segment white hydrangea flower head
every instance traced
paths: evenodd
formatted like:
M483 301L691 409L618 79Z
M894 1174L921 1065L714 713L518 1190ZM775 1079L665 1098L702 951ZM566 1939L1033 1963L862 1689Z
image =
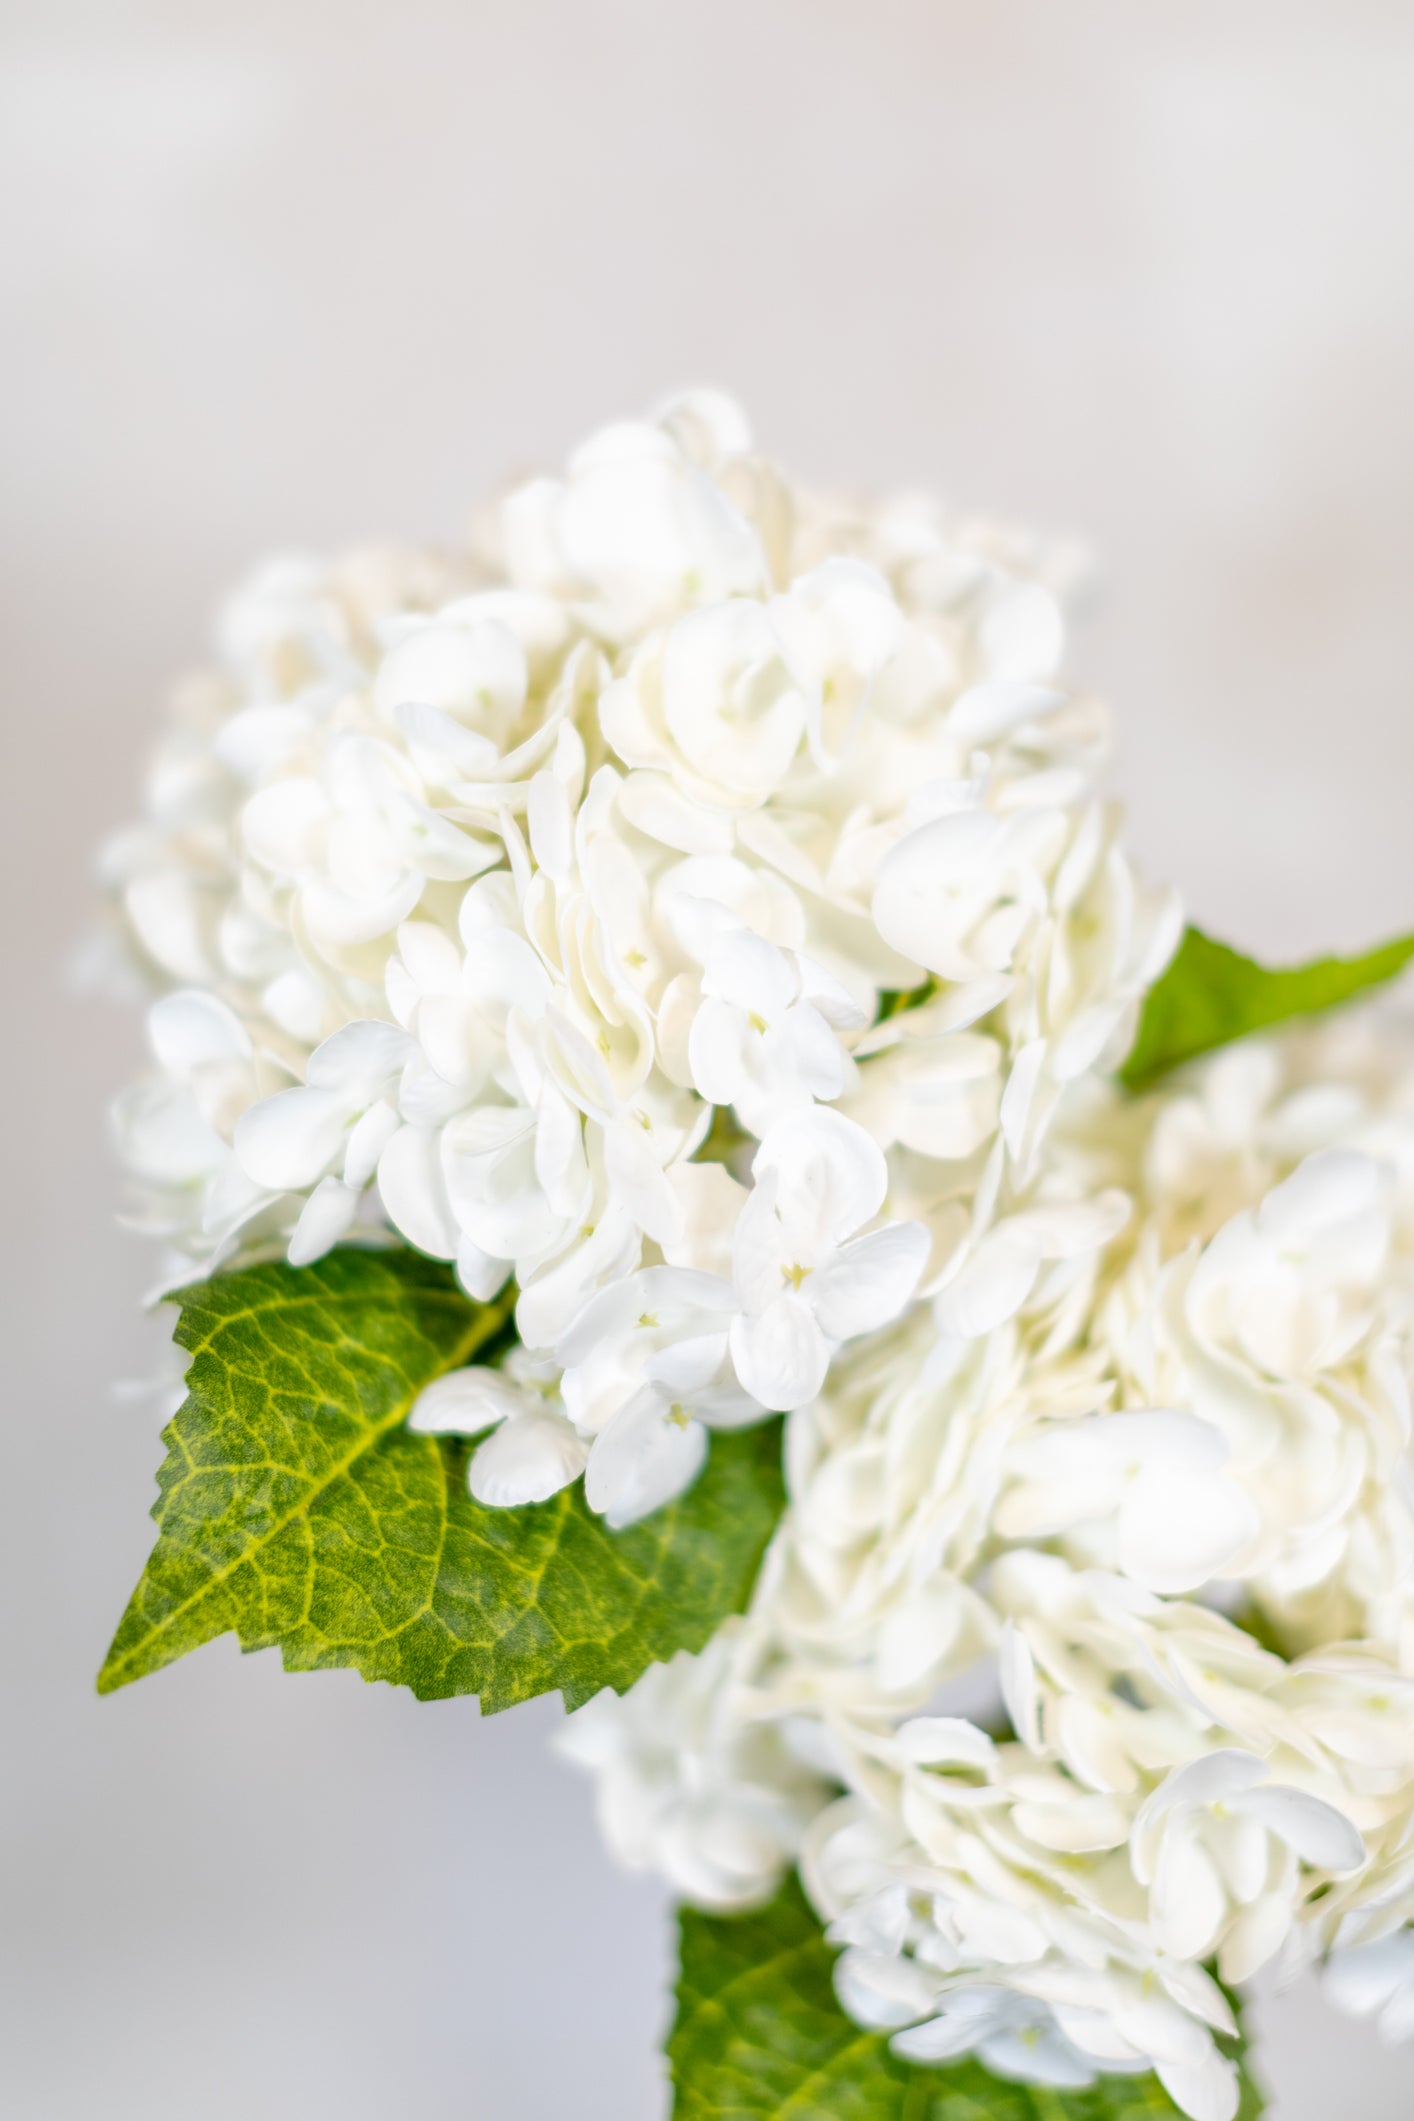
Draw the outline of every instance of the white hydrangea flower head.
M1104 2069L1153 2069L1190 2116L1228 2121L1237 2081L1217 2042L1231 2023L1204 1960L1232 1982L1329 1958L1328 1992L1398 2037L1410 2027L1406 1941L1414 1931L1414 1644L1406 1615L1414 1541L1408 1444L1410 1175L1414 1170L1414 1035L1387 1016L1357 1012L1216 1055L1155 1096L1125 1101L1092 1080L1068 1092L1028 1187L1012 1188L990 1229L1008 1238L1019 1295L1000 1324L938 1334L941 1290L833 1361L823 1390L788 1419L789 1504L754 1613L764 1638L743 1719L773 1719L847 1796L809 1826L802 1875L842 1954L837 1980L845 2007L919 2061L974 2052L997 2073L1079 2086ZM978 1661L996 1671L998 1692L978 1707ZM1260 1616L1261 1641L1228 1616Z
M595 1773L610 1844L707 1908L751 1905L793 1860L836 1944L843 2005L919 2062L976 2052L998 2074L1064 2085L1152 2067L1192 2121L1231 2121L1228 1981L1325 1959L1331 1990L1393 2034L1412 2027L1414 1904L1414 1035L1370 1010L1237 1045L1138 1098L1112 1080L1182 926L1176 897L1141 881L1099 784L1108 720L1064 671L1075 557L907 496L875 505L797 491L760 456L730 399L696 391L602 432L485 511L468 552L280 562L259 574L222 620L219 670L183 690L152 770L146 818L107 858L121 958L149 987L151 1071L118 1102L115 1131L176 1279L277 1248L302 1265L351 1235L430 1253L482 1302L513 1284L518 1348L429 1386L411 1425L470 1437L469 1488L487 1508L540 1503L582 1478L587 1505L619 1528L671 1503L697 1476L717 1431L784 1414L788 1502L746 1617L570 1721L565 1748Z
M558 479L535 479L496 504L464 558L385 555L267 568L226 614L220 675L192 693L153 784L152 824L116 848L111 867L130 938L162 989L152 1024L158 1076L123 1103L120 1135L183 1274L283 1237L295 1262L380 1223L455 1266L469 1293L486 1299L514 1275L522 1341L548 1355L598 1293L659 1266L728 1275L736 1291L724 1358L691 1410L653 1390L596 1453L604 1466L629 1433L685 1480L700 1462L702 1417L804 1403L841 1345L898 1315L923 1280L962 1276L1043 1131L1055 1083L1115 1030L1174 923L1168 900L1143 900L1088 794L1100 721L1057 684L1064 625L1053 587L1011 567L994 534L950 536L935 513L883 512L876 530L790 489L756 457L738 409L707 391L593 436ZM699 1153L720 1112L741 1145L727 1183L705 1183ZM835 1170L815 1210L780 1199L821 1158ZM995 1159L957 1226L958 1156ZM880 997L912 991L926 1006L880 1022ZM932 841L957 831L972 850L938 868Z

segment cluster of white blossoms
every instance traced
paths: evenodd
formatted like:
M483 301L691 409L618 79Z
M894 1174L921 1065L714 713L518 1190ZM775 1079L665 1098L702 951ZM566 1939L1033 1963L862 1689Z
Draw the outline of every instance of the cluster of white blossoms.
M1061 679L1067 560L910 498L867 509L789 490L725 398L701 392L590 438L565 470L502 497L462 556L378 552L267 568L227 611L220 670L182 695L152 776L147 820L109 851L116 935L150 990L151 1073L119 1102L117 1133L175 1280L276 1247L301 1265L351 1234L399 1233L485 1301L513 1283L519 1345L502 1366L454 1371L422 1395L414 1425L475 1436L470 1489L489 1506L539 1501L582 1476L587 1503L617 1527L661 1506L693 1481L716 1429L784 1414L788 1504L747 1616L569 1724L567 1746L595 1770L612 1845L706 1907L748 1905L794 1860L835 1942L844 2006L921 2060L975 2051L996 2071L1066 2084L1152 2066L1194 2121L1234 2112L1223 1978L1334 1952L1342 1993L1391 2027L1414 2018L1414 1524L1407 1405L1414 1264L1414 1046L1362 1023L1241 1047L1143 1100L1113 1086L1143 999L1180 937L1177 899L1140 882L1096 785L1107 721Z
M793 1807L792 1854L841 1954L836 1982L848 2010L919 2061L975 2052L999 2074L1071 2085L1151 2066L1194 2121L1227 2121L1237 2107L1235 2074L1213 2037L1233 2030L1223 1982L1325 1962L1328 1993L1396 2038L1414 2034L1414 1543L1409 1384L1414 1367L1414 1022L1368 1010L1229 1048L1139 1099L1094 1076L1073 1086L1051 1130L1024 1215L1065 1222L1072 1239L1026 1272L1019 1302L976 1334L941 1326L939 1296L841 1356L817 1399L790 1415L786 1453L790 1501L749 1616L707 1652L572 1720L564 1745L600 1773L605 1831L626 1859L685 1878L680 1841L690 1817L701 1862L716 1845L715 1905L748 1904L776 1882L781 1803ZM635 1774L653 1789L625 1834L621 1793Z

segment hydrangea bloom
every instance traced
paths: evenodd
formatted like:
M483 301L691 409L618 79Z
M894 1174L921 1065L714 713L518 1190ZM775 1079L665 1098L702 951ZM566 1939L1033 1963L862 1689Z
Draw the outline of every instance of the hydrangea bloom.
M110 850L115 945L150 990L151 1072L119 1101L116 1130L175 1279L275 1246L303 1264L357 1229L446 1259L475 1299L514 1283L519 1346L500 1368L456 1371L422 1394L412 1425L471 1435L470 1490L492 1507L543 1500L574 1481L614 1527L661 1507L695 1478L716 1430L784 1413L789 1501L746 1618L573 1719L565 1744L596 1775L610 1843L709 1908L749 1904L794 1860L835 1943L844 2007L921 2062L975 2051L997 2072L1067 2085L1152 2066L1192 2121L1227 2121L1236 2108L1222 1978L1327 1958L1332 1991L1400 2031L1414 1986L1414 1511L1408 1405L1414 1289L1414 1038L1362 1016L1233 1048L1143 1100L1113 1087L1142 999L1179 939L1178 901L1140 880L1097 784L1106 716L1064 677L1066 558L907 499L868 508L789 490L726 399L700 392L590 438L565 469L503 496L464 555L380 554L267 568L228 611L218 673L183 693L152 775L147 820Z
M1010 1318L967 1336L920 1302L835 1364L820 1395L789 1418L789 1505L755 1604L753 1667L715 1680L740 1727L765 1726L844 1793L799 1828L804 1881L842 1953L837 1976L845 2007L917 2060L975 2052L1000 2074L1079 2086L1102 2070L1152 2068L1194 2121L1222 2121L1236 2110L1236 2079L1213 2039L1231 2024L1208 1962L1229 1982L1325 1959L1330 1995L1397 2038L1409 2031L1414 1815L1414 1505L1408 1419L1414 1255L1414 1026L1359 1015L1220 1053L1153 1097L1125 1101L1098 1079L1079 1085L1052 1130L1031 1195L1040 1257Z

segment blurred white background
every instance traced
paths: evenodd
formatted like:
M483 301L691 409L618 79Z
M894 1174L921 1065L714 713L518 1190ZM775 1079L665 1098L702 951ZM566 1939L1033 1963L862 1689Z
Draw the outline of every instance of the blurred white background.
M4 915L15 1007L7 1012L4 1475L1 2113L10 2121L657 2121L670 1937L661 1894L609 1869L581 1782L546 1756L557 1704L479 1724L473 1703L426 1707L342 1673L295 1679L225 1643L101 1704L90 1681L148 1548L157 1423L109 1390L145 1362L142 1248L117 1232L101 1105L137 1057L135 1025L62 989L90 899L90 847L129 811L166 681L199 653L216 596L265 547L456 531L487 484L683 381L721 380L745 396L764 444L805 476L912 484L1091 539L1106 561L1106 601L1080 662L1116 699L1136 846L1216 930L1271 953L1356 944L1414 921L1414 10L1405 1L967 0L203 0L5 0L0 7L0 302L3 306ZM1387 2056L1302 1990L1261 2010L1276 2121L1408 2121L1414 2055Z

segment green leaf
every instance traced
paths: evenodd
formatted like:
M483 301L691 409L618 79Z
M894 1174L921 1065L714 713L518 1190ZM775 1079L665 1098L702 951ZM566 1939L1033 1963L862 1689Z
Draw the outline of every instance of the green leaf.
M508 1305L476 1306L458 1289L449 1268L410 1252L343 1248L300 1270L272 1263L217 1277L182 1293L176 1340L192 1352L187 1399L164 1433L169 1453L159 1473L158 1540L97 1681L106 1693L231 1630L246 1651L278 1645L288 1670L349 1667L431 1699L475 1692L488 1713L557 1687L573 1708L606 1685L622 1691L653 1661L702 1647L723 1617L743 1608L783 1501L779 1424L715 1436L704 1473L676 1503L617 1534L585 1508L579 1483L539 1506L488 1510L466 1492L467 1443L410 1433L402 1424L424 1384L475 1355L493 1356L511 1335Z
M1346 959L1331 957L1288 968L1268 969L1190 926L1175 957L1146 998L1135 1043L1119 1074L1130 1090L1140 1090L1180 1063L1258 1030L1297 1017L1322 1011L1394 976L1414 957L1414 935L1397 938L1361 957Z
M667 2046L675 2092L672 2121L904 2121L1183 2121L1178 2110L1153 2075L1101 2077L1091 2089L1077 2092L1005 2082L971 2059L939 2068L911 2064L892 2054L885 2035L864 2031L846 2017L834 1995L832 1950L794 1878L767 1908L745 1916L714 1917L684 1909L680 1917L681 1955L677 2018ZM1253 2121L1262 2111L1262 2101L1245 2070L1239 2121Z

